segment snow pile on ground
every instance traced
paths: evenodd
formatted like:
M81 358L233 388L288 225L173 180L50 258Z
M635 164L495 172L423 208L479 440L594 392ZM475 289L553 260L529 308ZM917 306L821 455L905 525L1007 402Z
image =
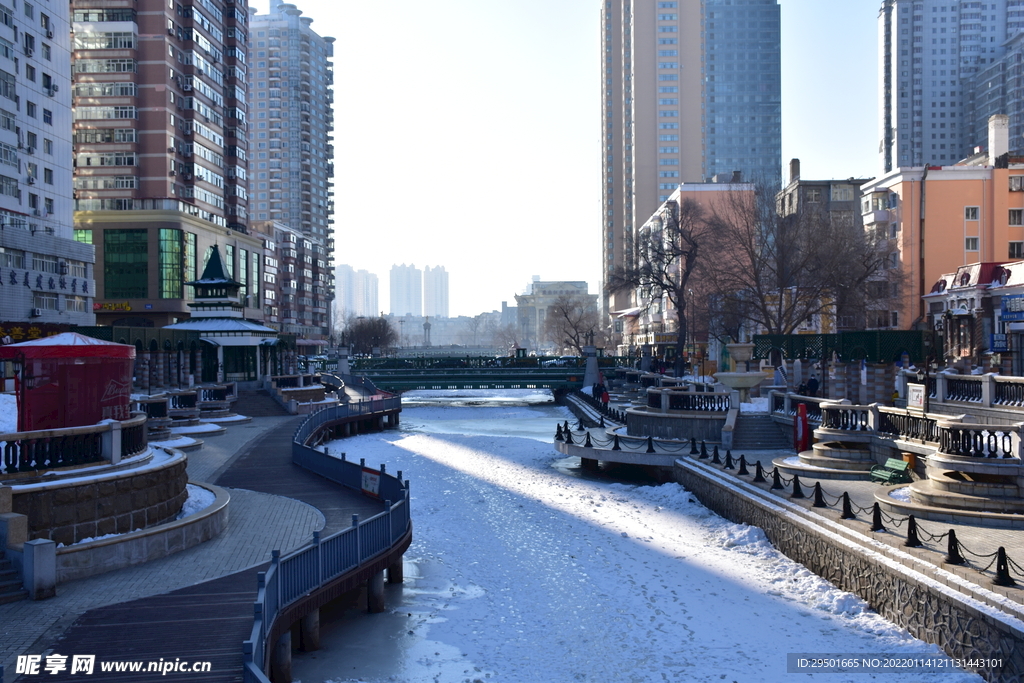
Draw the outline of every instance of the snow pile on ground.
M911 502L911 494L909 485L902 487L893 489L888 492L889 497L901 502Z
M181 510L175 518L179 520L203 510L213 504L216 498L215 494L211 491L202 487L191 484L187 484L188 497Z
M680 485L635 486L571 477L550 466L559 456L550 444L532 439L438 433L385 432L337 441L326 446L400 471L410 480L416 533L406 556L406 583L389 594L390 614L374 621L374 642L389 642L390 660L365 664L339 657L332 680L470 681L491 679L515 683L537 681L789 681L786 653L938 653L937 648L917 640L869 610L856 596L840 591L776 551L758 529L730 523L705 509ZM887 674L888 682L976 683L981 677L963 672ZM485 407L447 410L449 421L472 420ZM403 424L429 421L418 408L403 413ZM359 641L368 626L362 620L352 621L350 637ZM822 680L850 680L826 674ZM516 419L494 418L514 426Z
M11 433L17 431L17 403L15 394L0 394L0 433Z
M113 533L92 537L87 537L79 540L69 546L66 546L62 543L58 543L56 548L71 547L95 541L116 537L131 532L125 532L121 534ZM139 531L142 529L136 529L133 531Z
M199 423L201 424L196 425L175 427L171 426L170 430L172 434L200 434L214 432L219 432L224 428L217 425L203 422Z
M169 448L179 448L189 446L196 443L196 440L188 437L181 437L164 441L151 441L150 445L158 447Z
M740 403L740 413L762 414L766 414L770 413L770 399L766 397L760 397L758 398L752 398L750 402Z

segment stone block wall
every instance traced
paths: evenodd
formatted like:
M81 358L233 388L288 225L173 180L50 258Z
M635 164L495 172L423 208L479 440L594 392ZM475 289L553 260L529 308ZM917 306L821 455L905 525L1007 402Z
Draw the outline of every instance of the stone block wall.
M713 442L722 443L722 431L728 416L724 413L705 413L669 414L647 413L631 409L626 413L627 432L629 436L652 436L657 439L673 439L688 440L692 438Z
M707 507L731 521L760 527L777 549L841 589L858 595L883 617L906 629L916 638L936 644L953 658L1002 660L1002 668L979 671L987 680L993 682L1018 682L1024 678L1024 632L960 599L928 583L923 575L918 580L913 573L901 571L821 530L796 522L782 510L765 504L689 467L676 465L675 478Z
M129 470L89 481L75 481L62 485L59 481L41 488L13 492L13 512L28 516L29 539L49 539L59 544L70 545L83 539L147 528L174 519L187 498L186 458L178 456L163 465L139 471Z

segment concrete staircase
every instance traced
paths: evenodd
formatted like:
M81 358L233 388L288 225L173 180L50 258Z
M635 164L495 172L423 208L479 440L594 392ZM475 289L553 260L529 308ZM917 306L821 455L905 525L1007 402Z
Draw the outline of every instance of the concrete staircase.
M737 422L733 435L732 450L755 450L792 449L793 445L792 438L768 415L746 414L740 413L737 418Z
M290 415L288 411L278 403L265 390L239 391L237 399L232 409L238 414L253 417L281 416Z
M5 552L0 550L0 604L4 604L21 600L27 598L28 594L23 587L22 581L19 573L13 566L11 560L5 558Z

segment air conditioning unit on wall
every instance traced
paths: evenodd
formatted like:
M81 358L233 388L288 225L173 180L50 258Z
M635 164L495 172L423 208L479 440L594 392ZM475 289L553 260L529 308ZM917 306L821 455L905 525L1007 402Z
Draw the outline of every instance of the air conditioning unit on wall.
M38 308L33 308L30 312L30 316L35 318L40 317L41 317L43 313L42 309Z

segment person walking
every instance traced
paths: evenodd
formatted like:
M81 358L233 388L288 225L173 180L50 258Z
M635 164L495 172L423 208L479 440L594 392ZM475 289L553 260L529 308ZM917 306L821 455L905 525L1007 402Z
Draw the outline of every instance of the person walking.
M815 397L819 386L819 383L815 375L812 374L810 378L807 383L808 396Z

